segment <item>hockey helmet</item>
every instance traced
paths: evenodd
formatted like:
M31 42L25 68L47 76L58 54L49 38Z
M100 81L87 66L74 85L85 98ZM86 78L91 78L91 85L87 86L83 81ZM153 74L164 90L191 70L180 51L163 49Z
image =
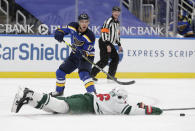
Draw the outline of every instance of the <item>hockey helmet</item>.
M113 96L117 96L118 99L121 99L126 100L128 96L128 94L126 90L120 88L116 88L114 89L109 93Z
M115 5L112 9L112 11L121 11L120 7L116 6Z
M89 20L89 17L87 13L81 13L78 17L78 21L83 20Z

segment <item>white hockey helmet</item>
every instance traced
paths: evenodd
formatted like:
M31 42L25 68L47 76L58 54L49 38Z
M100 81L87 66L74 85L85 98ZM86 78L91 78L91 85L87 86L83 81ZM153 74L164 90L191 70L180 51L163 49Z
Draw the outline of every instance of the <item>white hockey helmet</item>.
M126 90L124 89L118 88L113 89L110 93L111 95L119 97L117 98L120 99L126 100L128 96L128 94Z

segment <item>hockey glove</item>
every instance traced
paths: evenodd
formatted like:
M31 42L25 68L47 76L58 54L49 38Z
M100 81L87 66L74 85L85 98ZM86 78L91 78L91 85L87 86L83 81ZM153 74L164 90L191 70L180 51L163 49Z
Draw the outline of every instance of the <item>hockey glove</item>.
M89 56L89 52L84 50L83 49L82 54L86 57L88 57Z
M139 108L145 109L145 114L150 115L158 115L162 114L163 111L159 108L146 105L143 103L141 102L137 104Z
M62 42L64 37L64 34L63 30L57 29L55 32L54 36L57 41Z
M72 50L80 59L84 57L82 56L88 57L89 56L89 52L81 49L76 48L73 43L72 48L73 46L73 50Z
M83 50L79 50L79 52L78 53L80 58L83 58L83 56L88 57L89 55L88 51Z

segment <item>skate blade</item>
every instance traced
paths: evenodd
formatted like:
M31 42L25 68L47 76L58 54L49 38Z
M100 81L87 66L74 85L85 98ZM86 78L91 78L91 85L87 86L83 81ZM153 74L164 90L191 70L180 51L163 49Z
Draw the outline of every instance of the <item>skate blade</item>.
M21 97L22 93L21 95L22 88L19 87L18 91L15 96L14 99L11 110L12 111L10 112L17 113L16 110L17 110L17 106L16 101L18 101Z
M17 101L19 96L17 95L19 94L16 94L12 105L11 112L16 113L17 106L16 101Z

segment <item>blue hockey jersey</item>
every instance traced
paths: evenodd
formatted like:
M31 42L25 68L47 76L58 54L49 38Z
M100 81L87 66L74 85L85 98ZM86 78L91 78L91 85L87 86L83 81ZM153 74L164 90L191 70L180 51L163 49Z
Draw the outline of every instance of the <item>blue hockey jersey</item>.
M183 15L181 14L179 14L178 19L178 21L177 30L179 34L184 36L185 37L193 37L194 35L193 31L192 30L189 18L186 16L185 11Z
M89 56L94 56L95 52L94 46L95 42L95 36L93 32L89 29L87 27L87 30L85 32L81 33L78 31L79 25L77 22L71 22L71 23L67 25L67 26L60 29L60 30L64 32L65 36L66 35L70 34L71 36L71 44L74 45L72 44L76 45L76 46L78 50L82 50L86 51L86 54L87 52Z

